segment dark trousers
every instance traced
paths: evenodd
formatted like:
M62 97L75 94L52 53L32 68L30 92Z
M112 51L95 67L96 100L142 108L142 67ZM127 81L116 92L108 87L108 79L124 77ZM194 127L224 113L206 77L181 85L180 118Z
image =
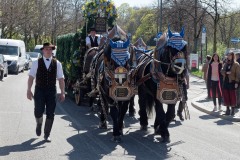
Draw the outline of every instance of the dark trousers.
M206 81L206 85L208 98L212 97L209 95L211 95L210 92L210 83L209 85L208 81Z
M56 106L56 87L48 88L41 88L36 86L35 88L34 97L34 102L35 106L34 110L34 114L36 118L40 118L42 117L46 107L46 115L47 119L54 119L54 114Z
M220 90L219 81L211 81L212 93L212 95L214 106L216 106L216 94L218 94L218 104L221 105L222 99L222 98Z

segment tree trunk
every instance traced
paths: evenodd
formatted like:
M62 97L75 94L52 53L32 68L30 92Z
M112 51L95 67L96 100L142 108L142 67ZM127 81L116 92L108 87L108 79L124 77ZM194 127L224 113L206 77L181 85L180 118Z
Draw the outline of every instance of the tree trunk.
M194 42L193 53L197 53L198 38L197 37L197 0L195 0L195 9L194 24Z
M214 31L213 44L213 53L215 53L217 49L216 50L217 42L217 34L216 36L217 32L217 22L215 21L217 21L215 18L214 23Z

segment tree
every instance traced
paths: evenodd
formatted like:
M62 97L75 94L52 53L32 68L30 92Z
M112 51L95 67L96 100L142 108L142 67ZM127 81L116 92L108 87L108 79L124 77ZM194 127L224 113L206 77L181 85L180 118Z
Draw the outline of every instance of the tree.
M231 3L229 2L231 1L221 0L216 0L212 1L204 0L200 0L200 1L203 5L205 8L208 15L212 18L213 22L213 52L216 52L217 50L217 29L219 22L221 16L220 15L224 13L226 10L225 8L229 6L227 4Z
M128 22L131 16L132 10L132 9L129 5L128 3L123 3L122 5L117 8L118 12L117 24L124 30L127 30L127 25L126 25Z
M151 13L149 13L145 15L141 18L141 23L138 27L134 36L133 37L133 41L136 41L141 36L144 41L149 41L153 36L154 35L155 35L157 27L156 28L155 20L155 16Z

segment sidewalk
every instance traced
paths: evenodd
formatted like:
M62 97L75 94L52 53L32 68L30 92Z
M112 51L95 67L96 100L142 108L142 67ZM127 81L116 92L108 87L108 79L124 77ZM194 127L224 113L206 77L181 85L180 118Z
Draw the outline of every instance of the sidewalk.
M208 94L201 96L196 98L191 101L192 106L197 109L201 111L216 117L220 118L234 122L240 122L240 110L239 108L235 108L235 116L231 116L230 114L230 116L222 115L225 113L226 107L222 105L222 110L224 111L219 111L213 112L214 104L213 106L213 101L210 99L206 99L207 95Z

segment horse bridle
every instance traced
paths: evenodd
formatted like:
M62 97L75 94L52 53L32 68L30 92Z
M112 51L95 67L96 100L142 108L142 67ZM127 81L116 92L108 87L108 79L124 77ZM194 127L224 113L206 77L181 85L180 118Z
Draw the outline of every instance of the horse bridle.
M143 50L136 49L136 51L138 51L145 55L154 61L161 64L169 66L168 67L167 73L168 72L170 67L172 67L173 71L177 74L181 74L184 70L185 68L186 60L183 58L174 58L176 59L172 60L173 57L171 51L168 52L170 52L169 57L171 62L169 63L163 62L151 56L150 56L153 51L157 52L161 49L159 48L157 48L157 49L149 51L148 53L150 53L150 55L146 54ZM176 54L178 55L181 54L179 55L183 55L183 53L184 52L180 51ZM179 64L180 62L181 66L182 67L180 67L175 64ZM176 69L179 69L179 71L176 71Z

